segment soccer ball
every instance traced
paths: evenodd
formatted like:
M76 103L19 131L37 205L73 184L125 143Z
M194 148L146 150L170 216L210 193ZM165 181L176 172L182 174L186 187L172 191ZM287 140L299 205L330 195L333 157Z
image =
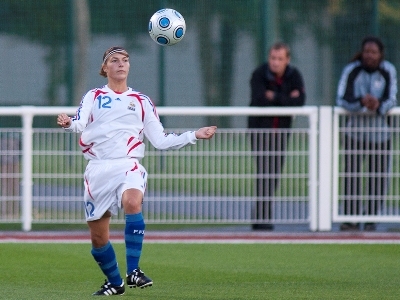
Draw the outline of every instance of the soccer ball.
M165 8L158 11L150 18L148 30L151 38L158 44L164 46L169 45L167 46L173 45L181 41L186 31L186 24L184 19L182 15L177 11L169 8Z

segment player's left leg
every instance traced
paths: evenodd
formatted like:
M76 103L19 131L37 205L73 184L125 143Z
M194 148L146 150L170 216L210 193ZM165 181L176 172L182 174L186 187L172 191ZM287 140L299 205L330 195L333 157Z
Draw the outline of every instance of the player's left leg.
M122 206L125 212L126 223L125 230L126 257L127 263L127 285L130 287L140 287L142 288L153 285L153 282L150 278L146 277L139 267L139 262L142 250L143 241L145 232L145 224L142 212L143 192L140 190L131 188L124 191L122 197Z

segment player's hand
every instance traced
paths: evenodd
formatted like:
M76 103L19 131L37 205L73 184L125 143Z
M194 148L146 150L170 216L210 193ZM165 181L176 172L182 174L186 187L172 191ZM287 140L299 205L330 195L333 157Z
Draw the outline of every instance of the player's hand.
M65 128L66 128L70 127L71 123L71 121L69 117L65 114L60 114L59 116L58 114L57 120L57 124L62 127Z
M217 126L208 126L210 127L205 127L201 128L195 132L195 135L197 139L208 139L212 138L215 133L217 129Z

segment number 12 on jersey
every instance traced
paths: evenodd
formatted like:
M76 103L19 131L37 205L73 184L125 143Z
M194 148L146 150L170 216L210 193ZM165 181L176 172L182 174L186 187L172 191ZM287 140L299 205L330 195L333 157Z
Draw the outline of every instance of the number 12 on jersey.
M96 99L98 100L99 109L104 108L111 108L111 106L109 105L112 101L112 99L108 96L103 96L99 95Z

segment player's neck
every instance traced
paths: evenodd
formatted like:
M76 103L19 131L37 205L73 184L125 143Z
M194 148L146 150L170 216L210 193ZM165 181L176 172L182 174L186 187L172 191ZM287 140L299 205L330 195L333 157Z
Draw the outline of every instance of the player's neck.
M115 92L120 93L122 93L128 90L128 87L126 81L120 81L122 82L114 81L109 81L107 85L109 88Z

